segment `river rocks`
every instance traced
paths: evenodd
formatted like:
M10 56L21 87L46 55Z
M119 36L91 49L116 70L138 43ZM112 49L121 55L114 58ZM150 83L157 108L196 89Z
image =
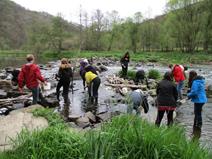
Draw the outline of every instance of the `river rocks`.
M34 106L22 109L12 111L8 116L6 116L0 117L0 132L1 136L0 139L0 150L9 149L11 148L11 138L15 138L16 137L18 133L20 133L23 128L27 128L30 132L31 131L35 129L42 129L47 127L48 125L48 124L47 120L41 117L34 117L31 112L33 110L37 108L38 108L42 107L38 105L34 105Z
M150 89L152 90L148 90L148 93L149 95L154 97L157 96L156 91L156 89Z
M87 117L91 123L96 123L96 117L93 113L89 111L90 112L86 112L85 115L85 117Z
M210 98L212 98L212 85L208 85L206 92L207 90L207 96Z
M82 118L78 118L76 121L76 123L79 127L84 128L88 127L90 125L89 118L87 117L80 117Z
M8 108L4 107L2 108L0 108L0 116L3 115L8 115L10 111Z
M0 80L0 88L6 90L12 89L11 82L10 80Z
M73 122L77 122L75 121L82 116L79 115L69 115L68 117L68 121Z
M3 91L5 90L0 90L0 99L2 99L7 98L7 92Z
M111 119L112 115L111 117L111 113L107 112L108 113L98 114L97 116L98 120L103 121L109 121L107 120Z
M0 79L6 79L7 77L8 76L4 73L0 73Z
M13 67L6 67L5 70L7 73L12 73L14 69Z

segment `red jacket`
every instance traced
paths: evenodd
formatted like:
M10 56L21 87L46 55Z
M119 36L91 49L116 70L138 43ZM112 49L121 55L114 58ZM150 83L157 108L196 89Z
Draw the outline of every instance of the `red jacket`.
M31 63L23 65L18 77L18 83L20 88L22 88L26 83L26 85L29 89L33 88L38 87L39 83L38 80L42 82L44 82L45 81L41 74L39 67L35 64L29 64Z
M172 71L173 76L176 82L184 81L185 80L184 71L180 66L181 65L175 65Z

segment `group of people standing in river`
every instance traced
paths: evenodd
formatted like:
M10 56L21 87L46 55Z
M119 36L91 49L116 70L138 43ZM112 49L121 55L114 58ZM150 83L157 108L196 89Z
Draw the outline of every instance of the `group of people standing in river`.
M187 70L187 67L180 65L176 64L174 65L169 65L170 71L166 72L162 80L158 84L156 90L157 95L156 102L158 109L157 117L155 123L159 127L165 112L167 113L167 125L169 126L173 124L173 113L177 106L177 101L183 98L182 94L182 90L186 79L185 71ZM201 133L202 121L202 107L207 101L205 89L205 79L201 76L198 75L196 71L190 71L189 73L188 84L189 90L187 94L187 99L191 99L192 102L194 102L194 115L193 134L194 138L199 138ZM46 80L42 76L39 68L34 62L34 56L30 54L26 56L27 63L23 65L17 79L18 81L19 91L23 93L23 86L25 85L31 90L33 98L33 104L37 104L39 101L46 103L46 101L43 97L39 85L39 81L46 84ZM86 58L80 61L80 75L82 78L84 91L86 88L88 89L89 101L91 104L98 105L98 91L101 81L98 75L98 73L94 66L92 66ZM56 89L56 93L58 101L60 100L60 88L63 87L63 91L64 103L69 104L70 102L68 96L71 79L73 80L73 70L69 61L66 58L62 58L58 73L56 77L58 81ZM134 108L137 109L141 103L144 106L148 103L143 94L142 91L134 90L131 94L132 103L134 104ZM128 65L130 61L130 57L127 51L126 54L122 57L120 61L122 69L122 77L127 78ZM138 84L140 79L143 80L145 77L143 70L139 70L136 74L135 84ZM147 107L145 110L147 114Z
M178 101L183 99L182 91L185 83L186 77L186 73L184 72L188 70L187 66L176 64L174 65L170 64L169 66L170 70L164 74L163 78L158 84L156 90L157 97L156 99L156 103L158 111L155 123L159 127L165 113L167 113L167 125L169 126L173 124L173 113L177 106ZM187 93L187 99L191 99L194 104L194 117L193 130L192 134L194 139L199 139L201 135L202 121L202 107L207 101L206 93L205 88L205 80L203 76L198 75L196 71L193 70L189 72L188 83L188 87L189 89ZM122 77L127 78L128 65L130 57L128 52L120 59L122 69ZM138 108L137 103L142 104L137 101L142 101L143 94L142 96L142 91L133 91L131 94L131 98L135 108ZM135 83L137 83L140 79L143 80L145 79L145 74L143 70L138 70L136 73ZM148 81L147 84L148 87Z

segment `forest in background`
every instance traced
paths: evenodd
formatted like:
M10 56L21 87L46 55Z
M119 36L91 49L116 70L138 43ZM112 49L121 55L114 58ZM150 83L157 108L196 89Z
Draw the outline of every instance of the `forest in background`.
M52 51L58 53L64 50L79 50L102 51L131 50L135 53L145 51L158 51L167 52L171 51L192 53L199 52L205 52L210 53L212 50L212 0L169 0L166 6L166 14L157 17L152 19L143 16L141 12L136 12L133 17L129 17L124 19L120 17L118 11L113 11L105 13L98 9L90 15L86 11L81 9L79 12L79 24L71 23L64 20L62 15L58 13L58 16L55 17L45 13L30 11L20 6L9 0L0 0L0 50L12 50L16 49L23 50L29 50L39 54L45 51Z

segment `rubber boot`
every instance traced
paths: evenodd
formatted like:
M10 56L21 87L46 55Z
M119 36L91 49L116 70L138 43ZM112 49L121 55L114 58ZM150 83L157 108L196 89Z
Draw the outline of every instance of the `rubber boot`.
M197 126L193 126L193 131L192 136L193 134L192 141L198 141L201 136L201 128Z
M98 104L98 97L95 97L95 100L94 105L97 106Z
M68 105L69 103L70 105L70 101L68 95L64 95L63 98L64 96L64 103Z

